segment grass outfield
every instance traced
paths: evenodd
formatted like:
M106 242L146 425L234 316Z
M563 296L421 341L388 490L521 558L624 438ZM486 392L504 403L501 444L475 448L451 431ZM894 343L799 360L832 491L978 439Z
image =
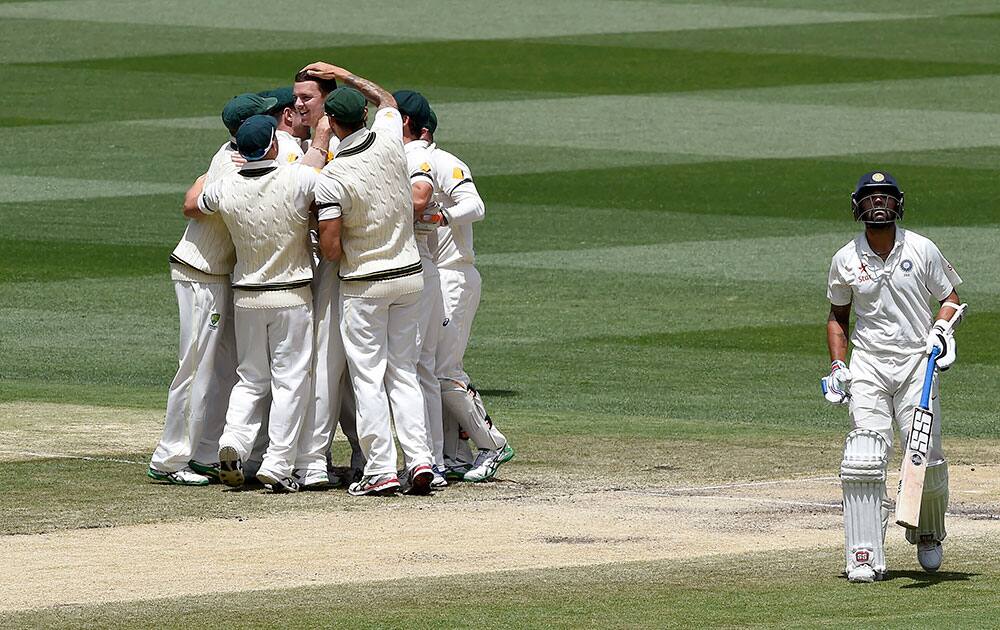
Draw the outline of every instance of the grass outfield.
M178 523L201 527L234 520L348 512L376 520L394 504L361 504L335 492L284 497L158 486L143 477L143 467L155 444L176 359L177 312L166 261L184 227L180 197L226 137L218 112L232 94L288 84L296 69L318 58L338 63L391 89L415 88L427 95L442 120L436 140L469 164L487 204L487 219L476 226L476 248L485 291L465 364L518 453L495 484L451 488L434 499L447 506L509 506L512 523L536 508L601 491L674 492L679 488L836 475L847 414L822 403L817 381L825 372L826 275L831 255L854 235L847 197L859 175L875 168L892 171L906 192L906 227L935 239L966 282L959 291L972 310L959 335L959 363L943 378L945 436L958 484L951 504L961 528L1000 511L1000 489L980 474L997 466L1000 374L1000 214L993 200L1000 197L1000 21L994 1L840 3L798 0L435 3L423 11L363 11L342 3L310 2L244 10L237 2L0 2L0 119L5 149L0 155L0 536L0 564L9 565L16 548L103 527L108 536ZM894 627L912 624L914 614L952 626L983 627L996 617L997 534L956 542L941 578L927 579L893 556L894 579L868 590L863 620L838 572L840 534L828 520L800 524L823 534L800 548L677 560L593 557L592 567L533 568L485 577L469 545L471 583L454 580L432 601L407 581L325 583L322 572L296 592L184 594L160 601L127 589L100 600L71 596L54 604L0 603L11 625L145 626L227 621L236 610L247 626L286 618L289 625L400 626L668 626L672 625L809 626L848 622ZM836 495L828 488L766 496L775 510L827 509ZM725 528L704 537L740 535L740 508L725 503ZM682 505L663 505L663 529L685 519ZM495 596L481 604L479 578L489 581Z

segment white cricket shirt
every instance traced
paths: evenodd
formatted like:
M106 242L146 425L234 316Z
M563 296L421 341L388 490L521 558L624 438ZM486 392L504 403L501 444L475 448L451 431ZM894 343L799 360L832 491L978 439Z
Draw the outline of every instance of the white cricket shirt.
M940 302L961 284L962 280L934 243L925 237L897 226L894 247L885 261L872 250L863 231L834 255L830 268L827 295L832 304L840 306L852 304L856 320L852 341L854 347L870 352L909 355L922 352Z
M280 164L286 164L293 163L302 158L304 154L300 140L287 131L277 130L274 134L278 144L278 154L276 161Z
M426 141L416 140L404 144L411 185L420 182L428 183L432 189L431 203L434 203L434 194L438 191L431 161L431 152ZM414 221L414 233L420 257L428 264L433 264L428 240L430 235L437 229L437 224Z
M435 179L435 190L434 201L440 204L447 223L437 228L437 247L434 258L436 264L440 267L463 264L475 264L475 255L473 245L473 223L483 219L485 215L485 205L473 181L471 172L468 166L452 154L433 145L430 145L432 169Z

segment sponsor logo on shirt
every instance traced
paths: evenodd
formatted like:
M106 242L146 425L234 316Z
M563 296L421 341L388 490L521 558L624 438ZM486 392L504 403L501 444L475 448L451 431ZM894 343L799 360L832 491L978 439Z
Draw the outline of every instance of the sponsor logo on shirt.
M858 282L866 282L873 281L869 271L864 263L862 262L859 268L860 274L857 278Z

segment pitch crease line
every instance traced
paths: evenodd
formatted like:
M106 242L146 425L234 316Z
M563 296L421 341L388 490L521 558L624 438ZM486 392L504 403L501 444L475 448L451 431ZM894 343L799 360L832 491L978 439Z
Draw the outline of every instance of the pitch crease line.
M747 487L753 487L793 483L804 482L816 482L838 480L839 476L819 476L817 477L809 477L761 481L745 482L707 486L678 488L674 488L658 491L665 493L695 492L700 491L728 489Z

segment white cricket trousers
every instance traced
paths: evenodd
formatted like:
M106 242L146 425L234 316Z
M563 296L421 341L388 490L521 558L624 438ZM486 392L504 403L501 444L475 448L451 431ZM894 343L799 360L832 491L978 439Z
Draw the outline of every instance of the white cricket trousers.
M355 418L341 412L343 395L344 377L348 369L339 324L340 317L338 264L321 258L314 273L313 291L315 343L314 347L313 398L309 406L299 440L295 469L305 471L327 471L326 454L330 447L338 420L352 447L352 465L363 466L363 458L360 453Z
M233 389L230 398L225 430L220 440L220 446L234 446L244 461L249 455L260 428L262 415L259 410L271 394L268 429L269 444L258 473L266 473L279 479L291 476L296 455L298 439L312 394L311 373L313 353L313 322L311 305L273 308L235 308L236 336L239 359L238 375L240 380Z
M425 425L431 451L435 464L444 467L444 438L440 381L437 377L436 364L436 357L440 335L443 326L444 312L439 274L432 260L427 257L422 257L424 286L420 300L420 319L418 329L418 343L420 351L417 367L417 373L425 404Z
M853 378L850 387L850 414L854 428L870 429L879 432L891 447L893 443L893 424L901 430L902 444L906 444L915 407L919 404L928 356L922 354L903 356L886 353L876 354L854 349L849 367ZM941 413L936 376L931 389L931 410L935 413L928 457L928 467L944 461L941 440Z
M228 399L236 379L236 343L233 316L233 294L227 277L224 283L174 281L180 320L180 336L178 354L178 370L169 388L163 434L151 458L150 466L162 472L175 472L187 466L190 459L209 464L218 461L218 441L224 427Z
M392 423L403 452L406 469L433 462L427 439L424 417L424 402L416 371L419 348L417 344L421 293L415 292L396 297L368 298L341 296L341 330L356 401L359 440L367 458L364 475L379 475L396 472L396 449L392 434Z
M436 355L436 370L438 378L448 378L468 385L470 380L464 369L463 360L469 341L473 322L480 302L481 290L481 277L477 269L471 264L459 264L454 266L438 268L444 312L444 324L440 332Z

